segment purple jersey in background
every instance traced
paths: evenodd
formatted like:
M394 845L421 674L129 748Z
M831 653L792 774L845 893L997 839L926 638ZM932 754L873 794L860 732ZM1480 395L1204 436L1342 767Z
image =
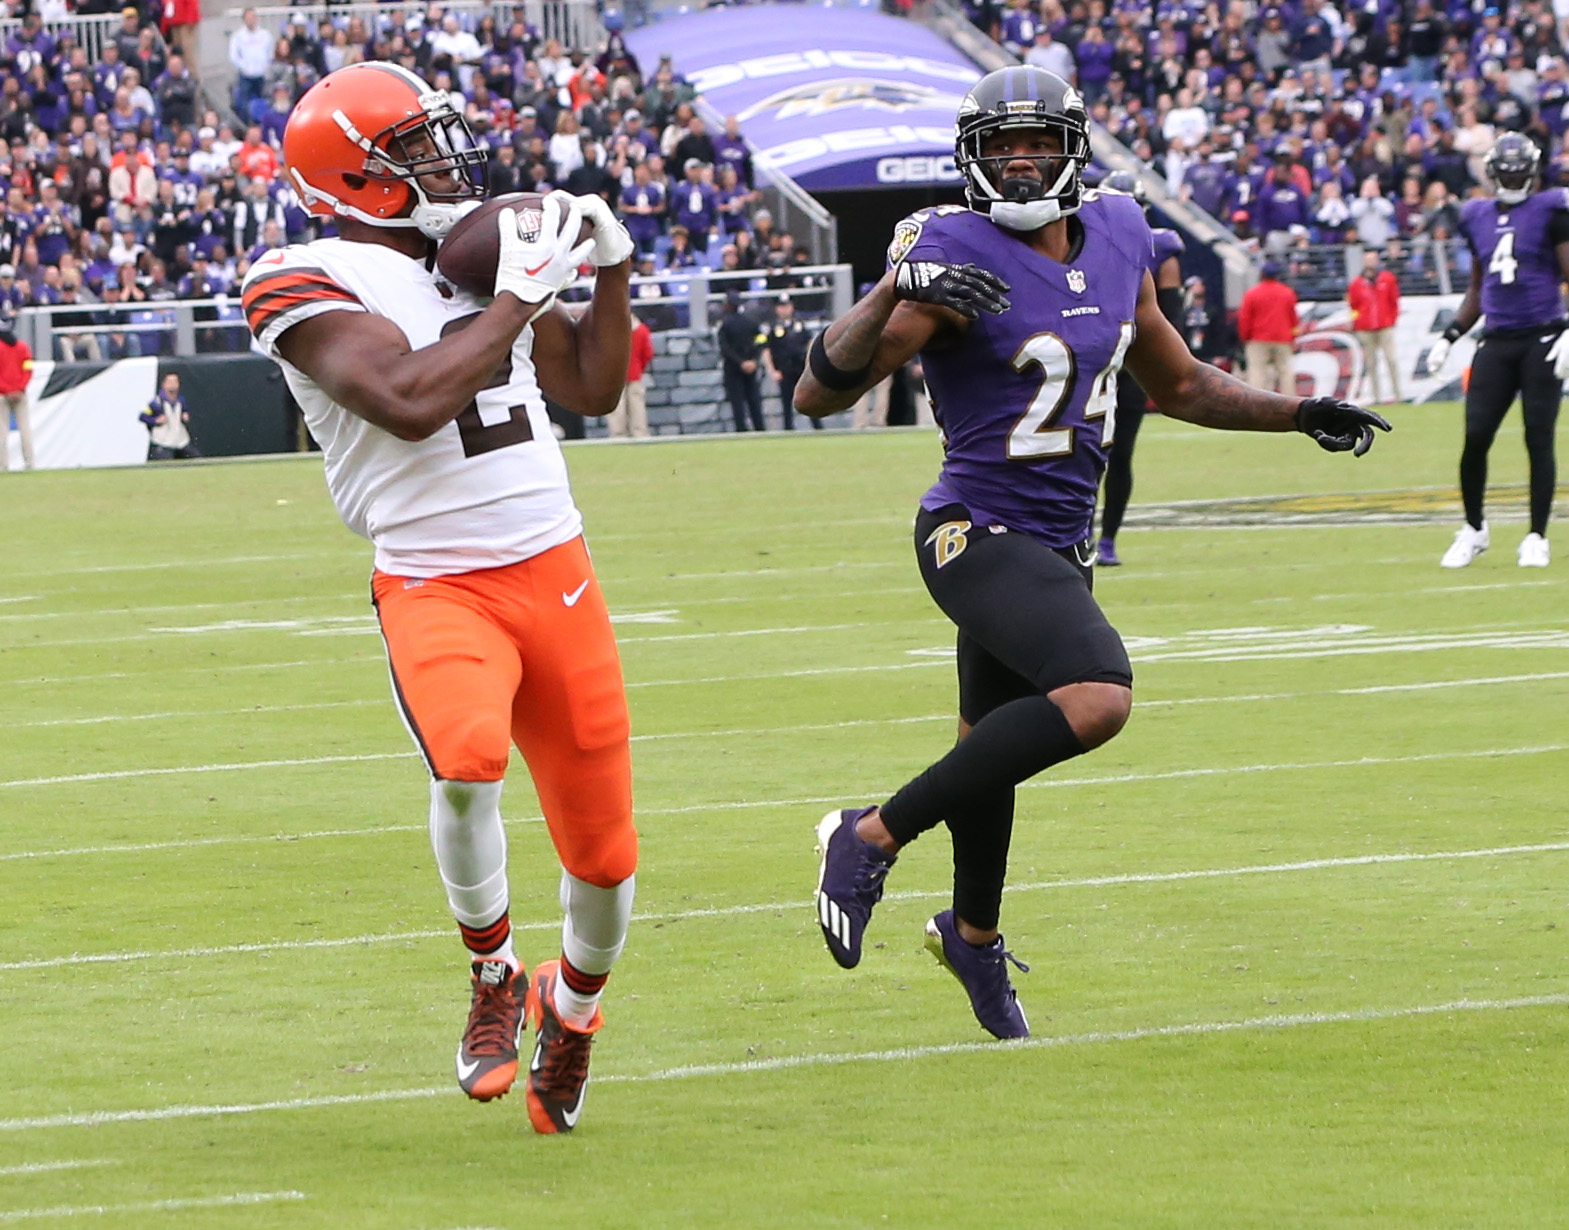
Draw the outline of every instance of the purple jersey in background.
M983 314L952 347L922 351L921 361L944 440L945 458L940 478L921 500L928 511L956 501L969 508L976 525L997 525L1026 534L1051 547L1073 546L1089 538L1101 473L1114 432L1117 374L1134 334L1135 311L1142 281L1153 257L1152 235L1139 206L1129 195L1088 192L1076 217L1084 232L1079 252L1061 264L1030 248L1022 238L967 209L950 205L916 212L897 226L889 253L890 265L906 258L976 264L1008 282L1011 308L999 316Z
M1565 317L1559 286L1562 277L1554 246L1569 239L1569 190L1555 188L1535 193L1524 201L1513 205L1492 198L1467 201L1462 207L1459 228L1482 272L1480 308L1485 319L1485 332L1538 329L1561 321Z
M1152 228L1152 254L1148 269L1152 276L1156 275L1161 265L1170 257L1180 257L1185 250L1185 243L1177 231L1170 228Z

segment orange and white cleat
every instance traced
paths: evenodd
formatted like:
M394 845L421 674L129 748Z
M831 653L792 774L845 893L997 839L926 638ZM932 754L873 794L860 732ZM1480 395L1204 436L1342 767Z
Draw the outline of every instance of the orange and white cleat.
M528 980L521 966L513 972L504 960L473 961L471 1009L456 1059L456 1072L460 1086L471 1099L484 1102L504 1096L516 1080L519 1062L518 1048L524 1023Z
M595 1035L603 1025L603 1013L597 1009L587 1029L578 1029L561 1020L554 1006L555 984L560 975L559 960L546 961L537 968L527 991L527 1018L537 1034L526 1086L526 1099L531 1124L538 1134L568 1133L577 1126L585 1100L590 1054Z

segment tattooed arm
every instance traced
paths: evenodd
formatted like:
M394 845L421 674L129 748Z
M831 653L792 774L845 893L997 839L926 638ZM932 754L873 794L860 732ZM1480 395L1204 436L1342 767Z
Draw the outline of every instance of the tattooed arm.
M1127 366L1164 415L1201 425L1220 429L1285 432L1298 430L1296 415L1302 400L1258 389L1194 357L1160 310L1154 280L1146 273L1136 312L1137 339L1127 353Z
M894 275L891 270L853 308L826 330L823 336L824 351L834 366L845 371L857 371L871 363L863 381L851 390L832 390L819 381L808 366L796 386L793 408L806 415L819 418L849 408L867 391L909 361L943 329L952 327L952 322L968 323L955 313L941 308L897 299L894 288Z

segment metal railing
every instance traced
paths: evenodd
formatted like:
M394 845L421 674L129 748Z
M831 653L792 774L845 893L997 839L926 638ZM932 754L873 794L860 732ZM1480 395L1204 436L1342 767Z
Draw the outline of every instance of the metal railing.
M1420 237L1400 240L1386 246L1381 253L1384 267L1396 274L1402 295L1429 295L1450 294L1465 287L1470 272L1469 251L1458 241ZM1365 248L1359 244L1311 244L1286 249L1278 258L1283 267L1283 280L1295 290L1300 299L1309 301L1334 301L1344 299L1348 283L1362 272Z
M17 315L17 333L39 358L69 361L103 360L152 355L186 356L204 353L239 353L250 349L250 338L238 295L196 300L163 300L126 304L71 304L23 308ZM853 273L848 265L812 265L777 271L716 272L700 266L631 279L633 308L651 329L708 332L718 319L730 290L739 291L742 301L760 318L781 293L789 293L802 317L834 319L848 311L853 302ZM584 278L562 293L565 304L585 301L592 292L593 280Z
M70 35L86 52L90 62L98 63L105 43L112 42L123 25L120 10L108 14L74 15L43 21L42 29L57 40L64 35ZM7 41L22 30L22 20L17 18L0 19L0 43ZM162 40L154 26L155 37Z
M371 29L388 30L402 27L411 13L426 13L431 6L458 16L465 28L472 29L481 16L492 15L502 30L519 16L545 39L558 39L565 48L598 51L605 44L606 34L595 0L523 0L519 4L497 0L457 0L433 6L425 3L393 4L362 1L344 4L311 3L274 7L256 7L259 23L277 37L295 14L305 15L313 31L323 19L340 25L357 16ZM225 37L239 26L245 8L225 9Z

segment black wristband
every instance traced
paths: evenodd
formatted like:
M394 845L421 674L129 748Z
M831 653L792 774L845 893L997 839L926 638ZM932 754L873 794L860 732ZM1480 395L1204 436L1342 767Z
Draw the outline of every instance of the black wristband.
M1442 334L1443 339L1452 345L1456 341L1463 335L1463 331L1456 326L1452 324Z
M808 352L808 362L813 376L826 388L839 392L852 390L863 384L872 367L871 360L858 370L846 370L835 366L827 354L823 334L819 333L813 340Z

